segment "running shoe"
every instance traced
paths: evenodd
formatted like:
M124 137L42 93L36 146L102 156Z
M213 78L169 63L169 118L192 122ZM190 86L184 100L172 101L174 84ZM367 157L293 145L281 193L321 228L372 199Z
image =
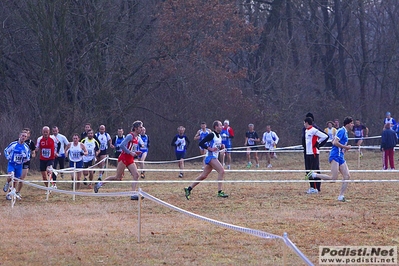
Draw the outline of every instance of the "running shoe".
M139 196L137 195L132 195L131 198L131 200L139 200ZM142 197L141 195L141 199L144 199L143 195Z
M184 187L185 195L186 199L189 200L190 199L191 191L187 188L189 187L185 188Z
M145 175L143 171L140 176L143 180L145 177Z
M83 184L86 185L87 185L87 179L88 178L84 177Z
M306 174L305 179L306 180L311 180L314 178L312 177L313 171L310 171Z
M98 193L99 188L103 187L102 186L102 182L99 182L95 184L94 187L94 192L97 193Z
M20 193L20 192L16 192L16 196L20 201L22 197Z
M217 193L219 194L217 196L219 197L226 198L229 196L223 192L225 191L221 191Z
M346 202L346 200L344 196L342 195L341 194L338 198L338 201L342 202Z
M11 200L11 196L9 192L6 196L6 200Z
M313 188L309 188L307 192L305 193L308 194L318 194L319 192L317 189Z
M268 164L267 167L268 168L272 168L272 164Z
M246 165L247 168L251 168L252 164L251 162L248 162L247 167Z
M256 164L256 168L259 168L259 164Z
M183 173L180 173L178 177L181 178L183 178Z
M4 193L5 192L8 192L9 188L9 184L10 183L6 182L3 188Z

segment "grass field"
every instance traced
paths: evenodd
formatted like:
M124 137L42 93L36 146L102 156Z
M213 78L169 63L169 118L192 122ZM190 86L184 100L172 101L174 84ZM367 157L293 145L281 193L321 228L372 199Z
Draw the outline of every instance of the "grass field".
M3 198L0 204L1 218L0 265L283 265L283 252L287 252L287 265L304 265L298 257L279 240L264 239L216 226L172 210L146 199L141 203L141 240L138 244L138 204L127 197L89 197L77 196L74 202L71 195L52 193L47 202L44 191L25 185L22 191L22 200L16 202L14 208ZM313 263L317 266L319 246L362 246L366 245L395 246L399 244L398 199L398 182L374 183L351 183L345 196L351 201L343 203L336 201L341 183L323 183L321 194L313 195L304 194L308 187L308 183L272 183L255 181L276 180L303 180L304 173L254 172L233 172L246 169L245 162L234 161L232 172L226 172L225 192L229 194L229 199L216 198L217 183L203 183L195 188L189 201L185 199L183 189L189 183L151 183L151 181L191 181L200 173L187 172L182 180L177 178L178 172L147 172L146 179L139 184L143 191L180 208L209 218L282 236L284 232ZM303 153L279 154L279 159L273 161L273 170L290 169L303 169ZM365 151L359 169L381 170L381 153L376 151ZM352 179L398 179L398 172L386 171L378 173L352 173ZM108 184L100 192L129 191L130 183ZM357 153L347 153L348 164L351 170L358 169ZM322 153L321 158L321 168L328 171L327 153ZM149 168L176 169L176 164L164 165L148 165ZM187 169L201 169L200 161L185 164ZM71 191L69 183L59 183L57 188ZM39 180L39 174L33 173L26 180ZM207 180L215 180L217 175L213 172ZM258 170L266 170L264 161ZM82 192L93 192L84 186ZM0 178L2 187L5 180ZM132 180L128 175L125 180Z

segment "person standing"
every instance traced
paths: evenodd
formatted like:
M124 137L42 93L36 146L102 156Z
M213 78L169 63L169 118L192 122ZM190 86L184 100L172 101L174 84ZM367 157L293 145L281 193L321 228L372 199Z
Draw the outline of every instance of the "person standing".
M314 121L312 117L313 116L310 112L304 120L304 125L303 140L305 160L305 170L320 170L319 159L319 147L323 145L328 139L328 135L323 131L319 128L314 125L313 122ZM321 190L321 182L310 182L310 187L307 192L307 194L318 194Z
M315 173L311 171L307 174L306 179L314 179L319 178L325 180L335 180L338 178L338 174L341 173L344 181L350 179L349 169L345 160L344 155L347 151L351 149L351 145L348 145L348 133L352 130L354 125L352 117L346 117L344 120L344 126L338 130L336 136L333 141L333 146L330 152L329 159L331 166L331 176L325 175L326 174ZM338 197L338 201L345 202L346 200L344 194L348 186L348 182L342 182L340 193Z
M334 121L334 128L338 130L340 127L340 123L338 118L337 117Z
M65 152L66 156L69 158L70 166L76 169L80 169L83 168L83 156L88 154L87 150L84 144L80 142L80 139L79 134L75 133L73 136L73 141L67 145ZM76 174L77 179L76 189L79 189L80 187L81 171L77 171ZM74 174L76 173L72 173L72 180L75 181L74 178Z
M122 152L118 158L118 162L115 176L110 176L105 179L105 181L111 181L122 180L125 168L127 168L131 174L134 181L132 184L132 190L135 191L136 189L139 174L135 163L134 162L134 158L141 154L138 148L139 143L138 140L138 136L142 130L143 124L141 121L135 121L133 123L131 131L121 143ZM97 182L94 187L94 192L98 193L99 189L104 185L102 182ZM138 195L132 195L130 200L138 200Z
M266 131L263 133L262 142L265 146L265 150L268 151L272 151L278 143L279 142L279 138L277 134L273 131L271 131L271 126L269 125L266 126ZM272 168L271 159L271 158L274 153L275 152L266 152L267 168Z
M10 176L8 177L6 182L2 190L7 193L6 198L7 200L11 200L11 197L9 193L8 194L11 180L12 182L11 178L14 177L18 179L22 179L22 175L23 163L30 159L30 150L29 146L25 142L27 136L27 132L20 132L18 141L13 141L6 147L4 151L4 155L8 162L7 171ZM13 181L13 187L16 188L16 193L17 197L21 198L20 192L20 188L17 184L21 182Z
M224 181L224 168L218 159L219 151L225 148L222 143L222 139L220 133L223 127L222 122L217 120L213 122L213 126L214 132L207 135L204 139L200 141L199 145L205 150L207 150L207 155L205 161L206 165L203 171L189 187L184 188L186 200L190 199L192 189L197 186L200 182L208 177L212 170L215 170L218 174L218 181ZM218 182L218 189L217 196L219 197L226 198L229 196L223 192L223 182Z
M326 124L327 127L324 130L325 133L328 134L328 142L324 145L327 147L332 147L332 141L336 134L337 129L333 126L335 124L331 121L328 121Z
M224 145L225 149L221 152L220 156L222 157L222 165L225 166L225 163L227 161L227 169L231 169L231 156L232 144L232 140L234 137L234 131L229 125L229 120L226 119L223 124L223 128L221 132L222 140L222 144ZM226 155L227 156L227 160L226 161L225 160Z
M391 171L395 169L394 162L394 149L396 145L397 141L397 136L394 130L391 129L391 125L390 123L386 123L384 127L384 129L381 136L381 150L383 153L383 160L384 162L383 169L386 170L388 169L388 163L389 163Z
M94 134L93 130L89 129L87 133L87 137L80 141L85 145L88 154L83 156L83 168L87 169L93 166L93 162L98 155L100 151L100 145L96 139L94 138ZM84 179L84 185L86 185L85 181L87 181L87 177L88 175L90 181L87 188L91 189L92 187L93 176L94 172L92 171L83 171Z
M143 126L141 132L139 135L139 151L141 151L141 153L138 157L139 164L138 165L141 170L140 176L143 180L145 177L145 171L143 171L144 167L144 162L148 154L148 152L150 145L150 139L148 135L146 133L146 128L144 127Z
M392 117L390 112L386 112L386 116L384 120L384 127L386 123L387 125L387 123L391 125L390 126L391 128L395 126L397 124L396 120Z
M180 171L179 176L179 178L183 178L184 161L186 153L186 151L190 143L189 139L188 138L185 134L185 129L182 125L177 128L178 133L172 140L171 144L175 149L176 158L179 162L178 163Z
M199 129L194 137L194 140L198 140L199 142L203 139L210 133L211 133L211 130L207 128L206 122L202 122ZM200 153L202 156L206 154L206 150L205 150L201 147L199 147ZM205 166L205 156L203 159L203 169Z
M125 137L123 128L118 128L117 133L112 139L112 144L114 147L114 158L118 158L122 151L120 145L124 139Z
M259 162L257 150L258 150L258 147L256 147L257 142L261 141L260 140L259 137L257 133L254 129L254 123L253 125L252 123L248 125L248 130L246 133L245 137L245 141L244 146L248 146L246 155L247 157L247 168L249 168L252 166L251 157L251 152L253 151L257 169L259 166Z
M106 131L105 125L100 125L99 129L99 133L98 131L95 136L97 139L100 145L100 151L98 156L99 166L102 170L105 166L105 162L104 159L105 159L107 155L107 151L108 147L113 148L112 140L110 136ZM104 171L100 171L99 175L98 180L101 180L103 175Z
M40 156L40 170L42 177L43 180L46 187L48 186L48 178L47 167L52 168L53 166L55 157L58 155L57 152L56 139L52 136L50 136L50 129L47 125L42 128L42 136L41 136L37 139L36 148L36 152L39 152Z
M68 139L63 135L64 134L59 133L59 129L57 126L53 126L52 129L53 136L56 140L57 152L58 155L55 157L54 162L53 168L56 169L59 163L59 169L64 169L65 167L65 148L69 143ZM53 180L56 181L57 174L53 173L52 176ZM61 177L63 177L63 173L61 173Z

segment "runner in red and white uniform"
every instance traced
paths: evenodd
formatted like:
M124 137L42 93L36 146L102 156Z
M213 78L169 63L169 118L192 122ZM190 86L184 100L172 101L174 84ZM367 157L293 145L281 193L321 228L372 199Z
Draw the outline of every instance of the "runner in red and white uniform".
M134 158L141 154L141 151L139 151L139 146L138 137L143 127L143 123L140 121L135 121L132 126L132 130L121 143L122 152L118 158L118 162L117 166L116 175L112 176L106 178L105 181L122 180L124 171L127 166L132 176L134 181L138 181L139 174L135 163L134 162ZM99 189L104 185L102 182L97 182L94 187L94 192L97 193ZM137 182L132 182L132 190L135 191ZM138 196L136 195L131 196L131 200L138 200Z
M45 186L48 186L47 173L47 167L51 167L52 168L54 161L55 157L59 155L57 153L56 151L57 147L56 142L57 144L57 140L53 137L55 136L50 136L50 129L47 125L42 128L42 136L40 136L37 140L36 147L36 151L38 151L40 155L40 170Z

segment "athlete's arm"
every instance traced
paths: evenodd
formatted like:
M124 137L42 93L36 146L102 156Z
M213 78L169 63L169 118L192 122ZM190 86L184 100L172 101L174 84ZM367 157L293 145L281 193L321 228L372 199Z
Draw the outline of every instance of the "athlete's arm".
M199 144L200 147L206 150L208 147L207 143L213 140L214 136L215 135L211 133L207 135L206 134L205 138L200 141Z
M129 143L129 142L133 140L133 138L132 134L128 134L125 139L124 139L120 145L121 149L127 154L130 154L131 151L127 148Z

